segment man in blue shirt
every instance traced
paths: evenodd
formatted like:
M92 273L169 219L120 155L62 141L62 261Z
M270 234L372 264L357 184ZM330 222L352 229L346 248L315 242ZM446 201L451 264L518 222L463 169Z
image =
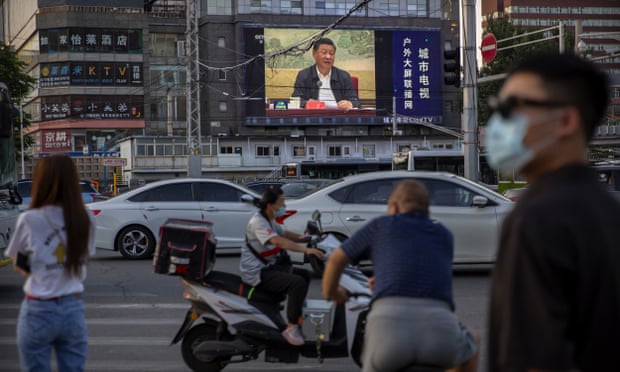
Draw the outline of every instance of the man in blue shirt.
M346 241L330 256L323 279L323 296L340 304L347 301L347 295L344 289L337 285L345 265L369 254L374 266L374 295L372 307L367 320L362 360L364 372L382 372L397 371L413 365L426 365L461 371L476 371L478 360L478 337L459 323L454 313L452 284L453 236L445 227L429 218L429 198L427 189L418 181L406 180L396 186L388 201L388 215L376 218Z

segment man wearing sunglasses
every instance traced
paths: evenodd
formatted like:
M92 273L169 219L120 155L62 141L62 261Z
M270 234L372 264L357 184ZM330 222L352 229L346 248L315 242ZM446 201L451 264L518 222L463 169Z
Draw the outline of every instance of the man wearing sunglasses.
M599 371L620 368L620 353L617 348L620 326L620 206L598 181L596 173L588 166L587 147L595 129L605 115L609 95L608 78L591 63L577 56L564 54L549 54L532 57L519 63L510 70L497 98L490 102L494 112L487 126L487 148L489 162L496 168L520 172L529 183L528 189L503 223L491 288L489 342L489 371Z

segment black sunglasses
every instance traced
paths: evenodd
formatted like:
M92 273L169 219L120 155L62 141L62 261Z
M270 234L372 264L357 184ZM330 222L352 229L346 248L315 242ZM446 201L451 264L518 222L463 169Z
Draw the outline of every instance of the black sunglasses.
M493 96L488 98L488 107L494 112L498 112L502 117L506 119L510 117L514 109L525 106L545 108L554 108L566 106L568 105L563 102L548 100L537 100L526 98L510 96L501 102L498 97Z

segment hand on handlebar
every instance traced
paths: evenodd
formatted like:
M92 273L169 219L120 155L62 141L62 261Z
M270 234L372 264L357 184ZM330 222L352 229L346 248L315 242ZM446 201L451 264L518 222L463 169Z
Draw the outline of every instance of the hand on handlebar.
M324 252L318 249L314 248L309 248L306 252L307 255L309 255L311 254L316 256L320 258L321 258L324 256Z
M342 304L348 301L349 297L349 296L347 292L343 287L339 286L338 286L335 293L334 292L333 296L329 299L338 304Z

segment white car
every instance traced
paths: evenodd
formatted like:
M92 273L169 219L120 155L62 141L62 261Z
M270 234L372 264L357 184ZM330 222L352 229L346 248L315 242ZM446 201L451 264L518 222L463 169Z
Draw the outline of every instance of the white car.
M366 173L346 177L312 192L299 199L286 200L286 212L283 222L287 229L296 232L302 232L313 212L318 209L321 213L321 220L323 232L334 234L341 241L349 237L372 219L386 213L388 196L399 181L406 179L414 179L421 182L427 187L430 197L430 213L432 218L440 222L453 233L455 244L454 263L491 263L495 260L501 223L513 207L514 202L495 192L477 183L450 173L415 171L386 171ZM304 256L291 251L292 260L298 263L304 262Z
M120 251L123 256L130 259L139 259L151 257L155 249L160 227L168 218L177 218L212 222L218 249L239 248L244 244L246 227L250 218L257 210L251 202L258 194L228 181L215 179L205 179L175 178L151 183L108 200L86 205L96 217L96 246L99 248Z

